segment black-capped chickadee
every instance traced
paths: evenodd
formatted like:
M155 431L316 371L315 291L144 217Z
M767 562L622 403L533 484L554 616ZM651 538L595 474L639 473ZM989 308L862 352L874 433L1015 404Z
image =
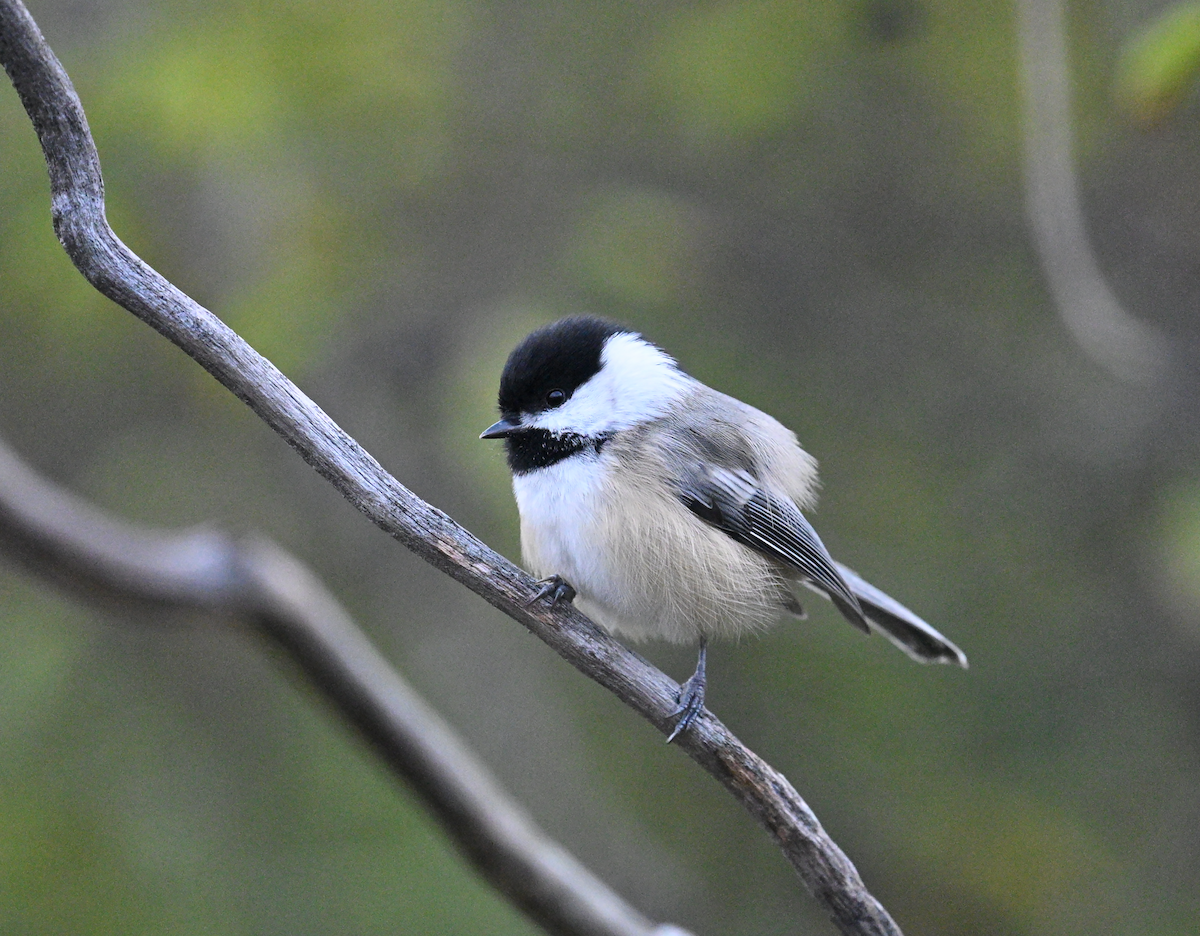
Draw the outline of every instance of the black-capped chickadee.
M579 608L613 634L700 644L696 672L682 685L672 741L703 710L707 638L736 637L768 627L784 612L804 616L792 588L797 582L830 599L850 622L866 633L875 628L916 661L968 664L964 652L913 613L832 558L801 511L816 501L817 465L787 428L763 412L710 388L684 373L671 357L637 333L600 319L580 316L563 319L528 335L510 354L498 390L501 419L482 433L481 439L504 439L520 516L522 552L532 572L547 577L533 599L578 600Z

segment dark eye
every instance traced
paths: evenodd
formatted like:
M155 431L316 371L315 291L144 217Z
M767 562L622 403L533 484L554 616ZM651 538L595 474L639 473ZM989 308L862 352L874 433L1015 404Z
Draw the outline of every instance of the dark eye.
M554 389L549 392L546 397L546 402L549 408L556 408L561 406L566 402L567 396L565 392L560 389Z

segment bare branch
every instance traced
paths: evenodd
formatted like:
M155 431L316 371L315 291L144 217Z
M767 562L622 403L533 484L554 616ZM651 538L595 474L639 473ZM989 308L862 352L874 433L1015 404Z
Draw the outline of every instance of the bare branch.
M655 926L549 838L527 816L451 728L380 655L342 607L308 568L276 545L262 538L239 542L209 529L176 533L132 526L105 514L40 478L0 441L0 549L40 575L88 596L122 603L204 611L241 618L279 644L398 775L408 781L486 879L550 932L583 936L661 936L667 929Z
M572 607L524 606L534 592L533 579L442 513L408 491L291 382L218 319L164 279L129 250L110 229L105 218L99 162L82 108L67 76L19 0L0 0L0 57L36 129L50 172L54 228L77 269L98 289L179 346L250 407L381 529L526 627L587 676L607 688L665 733L670 727L679 685L607 635ZM901 930L865 887L853 864L830 838L788 780L743 745L707 710L679 740L678 745L715 777L763 824L842 933L858 936L897 936Z
M1084 221L1071 151L1071 104L1063 0L1018 0L1020 74L1025 103L1024 126L1026 209L1040 260L1052 297L1068 330L1085 353L1115 376L1128 383L1149 385L1164 378L1168 364L1168 345L1158 330L1130 315L1110 288L1092 251Z

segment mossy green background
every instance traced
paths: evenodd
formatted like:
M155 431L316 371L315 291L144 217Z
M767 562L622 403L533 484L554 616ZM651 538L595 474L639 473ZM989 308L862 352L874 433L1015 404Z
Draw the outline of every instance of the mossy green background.
M1099 261L1127 308L1167 333L1176 365L1169 385L1149 390L1117 385L1074 346L1049 301L1023 219L1014 11L1005 3L929 0L559 3L45 0L30 7L77 85L101 153L113 227L150 263L241 332L409 486L515 559L518 528L501 451L475 437L494 417L495 384L507 350L531 327L571 311L605 314L644 330L698 377L775 414L821 459L825 494L814 521L834 554L925 615L970 654L970 671L917 667L880 639L863 640L828 608L710 655L710 707L797 786L909 934L1191 936L1200 926L1200 325L1200 110L1193 87L1151 133L1136 129L1111 92L1122 50L1158 7L1081 1L1068 9L1081 189ZM831 927L767 838L723 791L645 724L498 613L382 536L199 367L82 281L53 238L41 151L14 92L0 93L0 431L36 468L120 516L166 527L202 523L265 533L312 564L394 662L464 734L541 824L647 914L707 934L831 933ZM3 934L532 933L533 927L477 879L410 793L388 775L277 653L222 622L98 611L6 567L0 571L0 915ZM650 644L639 649L679 678L690 671L693 651Z

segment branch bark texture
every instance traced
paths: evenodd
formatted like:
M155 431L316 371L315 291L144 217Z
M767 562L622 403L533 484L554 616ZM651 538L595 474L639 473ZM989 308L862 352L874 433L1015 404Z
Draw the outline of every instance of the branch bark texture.
M100 164L81 105L68 77L20 0L0 0L0 56L41 141L51 181L52 216L56 233L76 267L99 290L179 346L256 413L375 524L417 554L529 629L580 671L610 690L664 733L670 729L678 684L607 635L573 607L524 606L536 591L530 576L403 486L288 379L217 318L149 267L119 240L106 222ZM851 861L831 839L788 780L743 744L707 710L676 743L719 780L768 831L841 932L858 936L898 936L900 929L866 888Z
M452 728L391 667L312 571L275 544L261 539L238 541L209 529L173 532L136 527L110 517L39 477L0 442L0 550L41 576L106 603L201 611L241 619L282 647L342 716L368 741L393 772L410 783L485 878L549 932L574 936L687 936L681 928L656 927L547 836L508 795Z

